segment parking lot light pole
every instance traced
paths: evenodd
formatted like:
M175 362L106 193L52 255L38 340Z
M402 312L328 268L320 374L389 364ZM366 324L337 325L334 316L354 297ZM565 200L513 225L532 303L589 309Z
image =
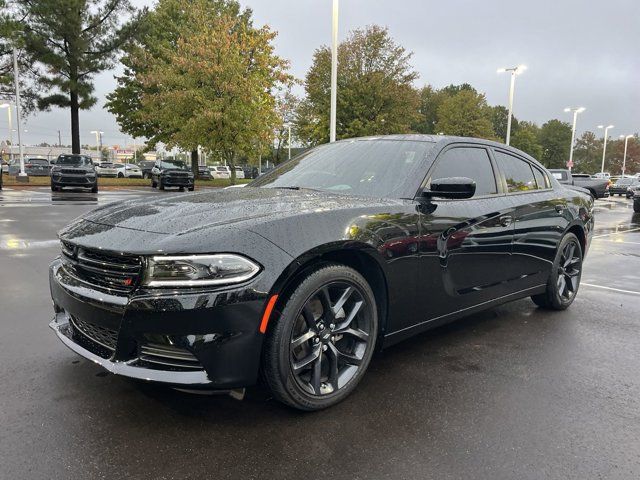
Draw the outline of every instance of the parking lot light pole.
M626 161L628 142L629 138L633 138L633 135L620 135L620 139L624 138L624 150L623 159L622 172L622 177L624 177L626 168Z
M334 142L336 139L336 118L337 96L337 74L338 52L338 24L339 0L333 0L332 19L332 40L331 63L331 86L330 109L330 142Z
M524 72L528 67L524 65L517 65L519 66L508 68L501 68L497 70L497 73L501 73L510 72L511 74L509 96L508 116L506 137L505 141L506 145L510 145L511 126L512 122L513 110L513 103L515 84L515 77L520 74Z
M9 158L10 162L14 158L13 151L13 125L11 109L11 104L9 103L2 103L4 104L0 104L0 108L5 108L7 109L8 119L9 133L10 147L10 153Z
M16 117L20 164L20 171L18 175L18 181L28 181L28 177L25 171L24 164L23 146L21 140L21 124L20 126L21 118L20 99L19 78L19 74L17 58L17 51L15 47L13 49L14 82L15 90L15 95Z
M570 147L570 155L568 164L568 168L571 172L573 165L573 155L575 136L576 129L577 119L578 114L586 110L583 107L574 108L568 107L563 110L566 112L573 112L573 119L571 140Z
M603 150L601 169L601 173L604 173L604 168L606 151L608 136L608 131L613 128L614 128L614 125L609 125L605 127L602 125L598 125L599 130L604 128Z

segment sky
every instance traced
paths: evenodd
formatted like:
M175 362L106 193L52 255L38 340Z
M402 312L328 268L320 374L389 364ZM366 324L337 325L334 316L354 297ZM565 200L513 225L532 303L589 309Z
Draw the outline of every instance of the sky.
M640 0L610 0L606 2L579 0L447 0L340 0L339 38L344 39L350 30L373 24L386 26L394 40L413 54L411 63L420 76L415 86L430 84L438 88L451 84L469 83L485 94L489 104L507 104L509 74L497 74L497 68L525 64L529 68L516 79L514 114L518 119L543 123L552 117L571 122L571 114L562 112L566 106L583 106L587 110L578 117L577 134L587 130L597 131L598 124L616 125L610 133L613 137L640 132ZM259 26L266 24L279 33L275 41L277 54L290 61L292 74L303 79L311 64L313 51L320 46L329 44L331 37L331 0L241 0L241 4L254 10L254 23ZM120 132L113 116L104 109L105 95L114 89L117 69L97 76L95 80L98 103L92 110L80 112L81 143L95 144L95 136L88 132L98 129L105 131L102 142L106 145L131 143L131 139ZM35 114L26 119L25 143L57 142L57 129L61 130L63 144L70 144L69 111L56 109L49 112ZM154 5L150 0L133 0L136 5ZM0 115L0 128L7 128L6 118Z

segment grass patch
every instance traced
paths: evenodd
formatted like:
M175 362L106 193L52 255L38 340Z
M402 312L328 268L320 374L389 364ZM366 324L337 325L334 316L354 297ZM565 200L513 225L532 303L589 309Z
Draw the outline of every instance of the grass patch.
M120 178L98 178L98 186L119 187L150 187L152 181L148 179ZM25 187L32 186L50 186L50 177L29 177L29 183L18 182L15 176L10 176L3 174L3 185L8 186L21 186ZM230 179L222 179L204 180L196 179L195 185L202 187L226 187L231 185ZM241 184L250 182L252 180L237 179L235 183Z

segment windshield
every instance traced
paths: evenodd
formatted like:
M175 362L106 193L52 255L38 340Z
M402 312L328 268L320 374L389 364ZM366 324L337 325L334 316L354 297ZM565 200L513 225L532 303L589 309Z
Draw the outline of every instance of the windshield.
M92 161L89 157L81 156L67 155L59 156L56 162L56 165L68 165L79 166L92 165Z
M161 168L164 169L175 169L186 170L188 169L185 163L181 161L175 161L165 160L161 162Z
M250 185L255 187L282 188L290 187L305 188L349 194L366 196L399 198L407 194L408 186L415 188L411 194L415 193L427 170L422 160L433 146L433 142L406 140L387 140L377 139L345 141L323 145L304 153L254 181Z

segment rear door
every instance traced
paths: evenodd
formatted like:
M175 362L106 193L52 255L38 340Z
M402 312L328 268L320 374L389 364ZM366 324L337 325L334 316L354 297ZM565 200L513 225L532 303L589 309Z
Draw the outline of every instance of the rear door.
M534 163L510 151L494 148L493 152L500 171L503 187L507 192L507 197L514 211L513 271L514 275L513 290L517 291L545 284L548 278L558 244L571 219L565 198L552 188L547 172Z
M425 187L429 187L431 180L454 177L467 177L476 181L476 193L472 198L459 200L443 199L434 199L422 206L420 245L420 287L425 309L429 318L434 319L481 303L507 293L506 283L511 277L510 260L513 231L513 210L505 200L503 185L496 174L497 168L490 154L489 148L478 144L454 144L444 149L438 156L428 175Z

